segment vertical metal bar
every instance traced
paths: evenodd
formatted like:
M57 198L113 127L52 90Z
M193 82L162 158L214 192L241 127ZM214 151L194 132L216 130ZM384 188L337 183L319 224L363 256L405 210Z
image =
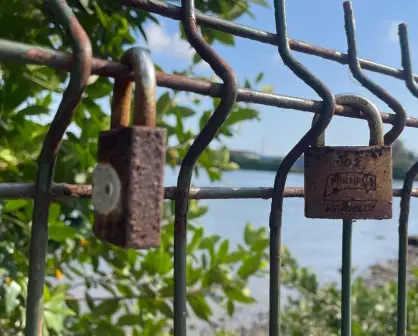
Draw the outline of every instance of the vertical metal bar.
M407 336L407 256L408 238L407 240L408 232L408 224L410 205L410 200L413 183L418 173L418 161L410 169L407 173L404 181L401 198L400 206L399 229L398 227L399 235L398 269L398 298L397 307L398 311L397 322L397 336Z
M34 199L34 207L31 232L29 263L28 295L27 299L25 336L38 336L42 334L42 311L45 276L45 268L48 238L48 223L49 207L51 196L51 187L56 158L63 136L71 121L72 115L81 98L91 71L92 55L90 40L64 0L47 0L45 2L55 15L58 21L70 36L72 40L74 55L70 83L65 91L57 112L46 135L38 161L38 171L36 181L36 193Z
M351 336L351 276L352 236L352 228L353 220L343 220L342 250L342 273L341 277L342 281L341 304L341 312L342 316L341 325L341 336Z
M396 118L392 128L385 134L385 145L390 145L397 139L402 132L405 126L407 117L406 111L399 101L392 96L385 90L367 77L363 72L358 58L355 33L355 25L352 4L349 0L343 3L344 12L345 26L348 48L349 67L354 77L359 81L361 85L368 89L372 93L387 104L396 114Z
M418 163L415 163L407 173L404 181L401 198L400 209L399 227L398 268L398 291L397 314L397 336L405 336L407 333L407 268L408 226L408 221L410 205L410 200L413 183L418 172ZM418 98L418 87L413 77L411 60L408 37L407 25L403 23L398 26L401 49L402 61L402 66L404 71L406 84L408 89L414 96Z
M341 296L341 336L351 336L351 285L352 231L353 220L343 220L342 251L342 266L341 281L342 285ZM359 95L353 94L340 94L335 96L336 103L351 107L360 109L363 114L367 119L370 131L370 136L369 145L383 145L384 141L383 128L383 124L377 107L369 100ZM325 146L325 133L323 133L316 139L315 146L318 147ZM312 122L313 126L317 122L319 115L315 114Z
M283 200L283 195L288 172L293 165L309 145L313 144L316 138L323 133L333 117L335 109L335 99L331 91L305 67L300 63L291 55L287 31L285 7L285 0L278 0L274 2L275 8L275 17L278 42L278 51L285 65L289 67L294 73L315 91L324 100L323 109L317 121L285 157L279 167L275 178L269 222L270 230L270 265L269 298L269 336L276 336L280 335L280 282L281 260L280 255Z
M236 100L238 87L235 75L229 66L205 41L198 33L196 22L195 13L194 0L182 0L182 7L181 18L186 36L189 42L203 60L207 62L218 76L223 80L224 84L222 88L221 101L212 116L191 145L182 162L177 182L175 210L174 247L174 336L185 336L187 331L186 318L186 305L187 301L186 292L186 252L187 222L189 191L193 170L199 157L214 138L217 132L228 116Z

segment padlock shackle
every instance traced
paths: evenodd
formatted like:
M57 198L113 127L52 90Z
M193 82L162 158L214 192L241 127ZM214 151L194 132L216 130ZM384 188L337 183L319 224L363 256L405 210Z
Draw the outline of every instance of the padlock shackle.
M131 67L134 73L135 87L134 107L133 124L139 126L155 127L156 109L156 101L155 97L156 85L156 76L154 64L145 49L138 47L134 47L127 50L123 55L120 62ZM131 101L133 82L124 78L115 78L112 102L111 121L111 129L129 126Z
M365 117L368 122L370 132L370 136L369 145L371 146L384 145L384 135L383 124L380 113L378 109L375 104L368 99L360 95L356 94L338 94L340 95L335 95L336 103L342 105L352 107L361 111ZM320 147L325 146L325 136L324 132L316 139L315 146ZM316 124L315 123L319 117L319 114L315 114L313 118L312 124Z

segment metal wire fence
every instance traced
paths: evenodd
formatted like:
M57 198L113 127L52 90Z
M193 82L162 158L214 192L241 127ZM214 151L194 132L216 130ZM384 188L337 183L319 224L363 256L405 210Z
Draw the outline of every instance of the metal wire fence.
M332 92L306 68L292 57L292 50L343 64L348 64L353 75L368 90L387 104L394 113L380 112L382 122L394 125L384 136L384 145L391 145L399 136L405 127L418 127L418 120L407 116L404 108L394 97L367 77L365 69L405 81L412 94L418 97L416 82L418 76L412 73L406 24L399 25L403 69L397 69L360 58L357 56L354 17L351 2L344 2L345 23L348 49L348 54L289 39L287 32L284 0L275 0L276 33L266 32L195 12L194 0L182 0L180 7L154 0L120 0L121 3L137 10L142 10L181 21L188 40L202 59L207 62L224 83L217 83L158 72L156 76L158 86L221 98L218 107L195 140L182 160L177 186L165 188L165 198L175 200L174 283L174 336L186 335L186 242L188 203L189 199L271 198L270 229L270 271L269 334L276 336L280 334L280 256L283 197L305 197L304 188L285 188L287 174L295 162L303 153L306 148L315 144L318 138L325 130L334 115L360 119L368 118L359 109L345 104L338 104ZM30 247L30 259L26 322L26 335L40 336L42 319L42 300L44 284L46 251L48 237L47 224L49 204L54 199L67 198L91 198L92 189L90 185L53 184L52 180L55 161L64 134L85 88L90 75L95 74L102 76L133 80L134 75L130 66L92 57L90 40L63 0L45 0L47 4L72 41L73 54L0 39L0 60L14 62L44 65L57 69L71 72L71 78L42 147L36 183L6 183L0 185L0 199L35 198ZM316 121L311 128L285 157L279 166L273 188L191 188L190 184L194 167L199 157L212 140L228 116L236 101L247 102L315 113ZM217 30L240 37L276 46L285 65L321 97L320 101L238 88L233 70L199 35L197 25ZM410 197L418 197L418 189L411 189L418 170L418 162L407 173L402 189L393 189L393 197L401 197L401 212L399 223L398 321L397 335L406 335L407 306L406 266L408 221ZM351 335L351 305L350 301L351 275L351 238L352 220L345 220L343 225L342 276L342 313L341 336Z

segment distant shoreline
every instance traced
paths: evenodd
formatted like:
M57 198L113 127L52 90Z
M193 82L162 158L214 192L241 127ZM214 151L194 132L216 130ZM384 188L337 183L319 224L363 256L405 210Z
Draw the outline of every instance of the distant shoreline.
M257 153L244 151L238 151L230 150L230 161L238 165L239 170L265 171L272 172L277 172L278 169L283 159L282 157L263 156ZM398 167L399 165L395 160L393 163L393 180L404 180L407 169L403 167ZM295 163L290 172L298 174L304 174L304 161L302 156Z

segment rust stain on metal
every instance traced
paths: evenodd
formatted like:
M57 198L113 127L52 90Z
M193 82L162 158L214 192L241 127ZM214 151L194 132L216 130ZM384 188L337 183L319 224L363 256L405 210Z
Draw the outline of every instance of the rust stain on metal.
M117 79L114 86L112 103L111 124L112 129L120 127L128 127L130 120L130 113L133 82L129 80L123 79Z
M162 218L162 205L164 198L164 188L163 173L165 161L165 130L138 126L134 126L105 131L100 133L99 140L98 163L108 163L116 170L122 186L119 207L111 213L106 215L96 212L93 232L98 238L115 245L126 248L145 249L160 246L160 229Z
M351 219L392 219L392 150L390 146L335 147L327 147L310 147L305 152L305 217L310 218Z
M134 125L128 126L130 114L131 92L133 84L128 79L118 78L115 82L114 94L112 103L111 130L100 132L98 148L98 163L102 165L96 169L94 192L95 216L93 232L99 239L124 248L147 249L160 246L160 228L162 220L162 211L164 196L164 170L166 150L166 129L155 128L155 120L156 108L155 95L156 79L154 66L143 48L130 48L122 57L121 62L132 67L135 78L135 98ZM107 171L111 175L100 175Z
M46 51L36 48L31 48L26 52L27 58L30 61L37 64L50 63L48 62L53 61L57 58L53 56L55 55ZM69 61L68 68L72 67L71 66L71 63L72 57L69 56Z

